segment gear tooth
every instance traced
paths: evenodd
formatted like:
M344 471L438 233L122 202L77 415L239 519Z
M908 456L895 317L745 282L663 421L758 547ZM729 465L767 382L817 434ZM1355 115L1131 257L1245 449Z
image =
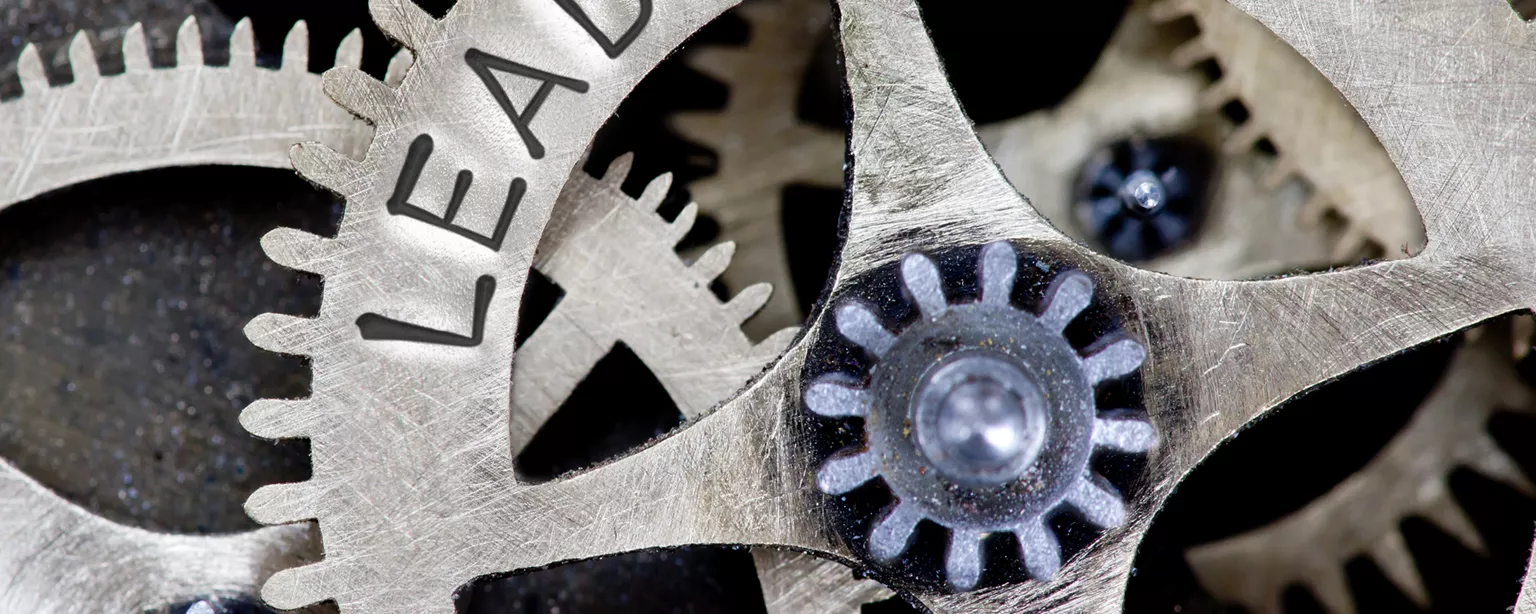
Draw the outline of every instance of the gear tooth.
M403 81L414 62L414 57L412 53L409 49L402 48L391 58L386 71L385 81L386 85L393 87L398 87Z
M714 245L689 265L690 270L706 283L713 281L727 269L736 249L736 245L732 240Z
M1170 58L1173 63L1184 68L1191 68L1200 63L1215 58L1215 52L1203 36L1197 36L1177 46L1170 54Z
M773 288L771 283L761 282L750 286L744 289L735 296L724 306L724 310L733 321L744 322L760 311L772 296Z
M1260 139L1265 136L1265 129L1256 119L1250 118L1231 133L1224 142L1222 146L1224 151L1229 154L1238 154L1248 151L1254 147Z
M362 63L363 45L362 35L359 29L352 29L342 40L338 47L334 66L339 67L344 66L354 68L360 68Z
M776 358L784 353L790 346L801 331L800 327L788 327L775 332L754 347L752 351L754 355L767 361Z
M229 41L230 67L249 67L255 65L255 48L252 24L249 16L239 20L235 25Z
M674 246L683 239L692 229L697 219L699 207L696 203L688 203L679 213L671 224L671 242Z
M1298 168L1292 158L1282 153L1275 160L1273 165L1267 172L1262 180L1262 186L1269 190L1277 190L1288 180L1298 172Z
M324 422L331 414L320 410L316 401L309 399L258 399L246 407L239 416L240 424L250 433L261 438L276 439L308 438L323 430Z
M1047 581L1054 577L1061 566L1059 541L1042 519L1035 519L1013 530L1017 537L1026 569L1032 578L1041 581Z
M1068 493L1065 498L1066 503L1075 509L1089 522L1101 528L1113 528L1125 523L1125 506L1119 496L1107 482L1103 482L1090 473L1081 477Z
M822 492L832 495L840 495L853 490L877 477L880 471L880 463L878 457L871 451L865 450L854 454L844 454L836 455L824 462L817 474L817 486ZM899 525L892 525L891 530L899 530ZM881 556L882 560L890 557ZM871 548L876 547L872 541ZM899 549L894 554L900 554Z
M1187 0L1160 0L1150 5L1148 15L1154 23L1167 23L1193 14L1193 8Z
M1495 479L1519 491L1528 497L1536 496L1536 489L1517 463L1484 431L1471 444L1473 448L1464 462L1473 469L1484 475Z
M946 576L950 586L960 592L969 591L975 587L980 578L983 564L982 555L982 533L975 531L960 529L953 529L946 555Z
M1332 208L1330 199L1321 191L1314 186L1312 194L1303 205L1299 217L1301 222L1308 225L1315 225L1321 222L1324 217Z
M301 482L272 484L259 488L250 495L244 506L247 513L256 522L267 525L289 524L316 518L317 502L324 494L312 480Z
M1318 566L1309 576L1309 585L1319 601L1330 614L1355 614L1355 608L1342 567L1336 564Z
M325 273L323 264L330 255L330 241L320 236L292 228L281 227L271 231L261 238L261 244L268 257L276 263L291 269L320 274Z
M339 194L350 194L350 186L362 173L358 163L344 154L319 142L308 142L295 145L290 150L290 160L295 170L302 176Z
M1223 76L1211 84L1199 94L1199 106L1208 111L1218 110L1238 97L1238 89L1236 83L1229 77Z
M176 41L176 55L177 65L182 67L193 66L203 66L204 59L200 26L195 17L189 16L183 21L178 30Z
M121 47L126 73L139 73L151 70L151 65L146 37L142 23L135 23L126 30L124 34Z
M333 583L328 578L331 568L328 562L323 562L277 571L267 580L261 591L261 598L270 606L280 610L294 610L323 601L333 596L323 591Z
M29 43L23 49L18 58L16 69L25 93L40 93L48 89L49 85L41 58L36 45Z
M1476 528L1442 482L1434 486L1435 490L1418 505L1416 511L1428 520L1456 539L1469 549L1479 554L1486 555L1487 548Z
M616 157L609 165L601 179L605 182L616 184L622 184L627 178L632 169L634 157L633 152L626 152Z
M1102 413L1096 420L1092 440L1094 445L1132 453L1146 452L1157 446L1159 438L1155 426L1149 422L1138 412L1126 410L1115 410Z
M690 68L710 78L723 83L729 87L736 77L745 73L743 64L751 58L750 47L705 47L687 57L686 63Z
M307 22L303 20L297 20L288 33L285 39L281 61L281 69L289 71L308 71L310 41Z
M93 47L85 31L77 31L72 38L68 48L68 56L75 83L87 83L99 80L101 75Z
M1361 252L1367 245L1369 240L1365 233L1354 224L1350 224L1345 230L1342 236L1335 245L1330 256L1335 261L1344 261Z
M339 66L325 72L323 76L323 86L326 93L336 102L350 111L368 121L376 124L388 121L400 104L398 93L393 89L358 69L348 66Z
M650 182L636 202L638 206L648 211L654 211L659 207L671 188L674 178L672 173L668 172L657 177Z
M1120 339L1083 359L1083 369L1091 385L1096 385L1104 381L1130 374L1141 366L1146 356L1146 350L1138 343L1129 339Z
M671 128L687 140L716 149L720 148L719 140L715 137L725 131L722 126L724 118L718 113L684 112L673 115L670 119Z
M1428 609L1430 602L1428 593L1421 576L1408 549L1403 535L1396 529L1382 536L1370 549L1370 555L1390 580L1422 609Z
M310 348L310 342L314 337L313 324L312 320L295 316L275 313L264 313L252 319L244 329L246 336L256 346L272 352L291 355L307 355Z
M923 515L916 507L905 502L899 502L885 516L880 519L872 529L868 541L868 549L871 556L880 561L892 561L907 549L917 525Z
M407 47L414 49L422 49L438 26L437 20L424 10L412 0L369 0L370 12L378 28L386 35Z

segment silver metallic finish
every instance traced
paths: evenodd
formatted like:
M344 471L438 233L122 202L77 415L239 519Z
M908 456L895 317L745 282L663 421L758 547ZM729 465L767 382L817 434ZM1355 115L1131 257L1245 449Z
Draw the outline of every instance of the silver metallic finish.
M1457 467L1468 467L1530 496L1536 490L1514 460L1497 445L1485 429L1496 410L1536 414L1536 399L1516 372L1508 354L1510 339L1506 326L1492 325L1474 331L1459 349L1439 383L1404 429L1366 466L1305 507L1263 527L1236 536L1190 549L1186 556L1199 581L1219 600L1240 605L1257 614L1279 614L1284 589L1298 583L1308 586L1334 614L1351 614L1357 610L1347 588L1344 563L1360 555L1369 556L1401 591L1423 607L1429 607L1429 595L1398 527L1403 519L1414 515L1428 520L1475 552L1487 552L1483 540L1449 490L1448 475Z
M307 525L273 527L227 536L164 535L107 521L58 496L5 461L0 461L0 579L0 611L34 614L76 614L82 612L137 612L209 595L253 595L265 577L282 568L315 560L320 552Z
M306 25L300 21L287 37L281 70L258 69L254 60L254 43L249 20L238 22L230 43L231 63L225 67L204 65L197 22L189 18L181 27L177 42L177 63L175 67L151 68L142 26L133 26L125 33L122 48L126 70L122 75L101 76L88 36L78 33L69 47L74 82L50 88L36 47L29 45L20 56L17 67L25 95L0 105L6 121L0 123L0 209L46 192L109 175L173 166L230 165L288 168L286 149L302 138L318 138L348 154L360 155L373 130L327 99L319 89L320 77L307 71L309 47ZM363 41L356 31L345 39L338 53L339 65L358 65Z
M849 0L840 6L853 112L850 227L830 296L840 298L848 280L908 253L1009 239L1082 267L1125 307L1124 330L1150 350L1142 374L1149 413L1161 436L1143 487L1126 502L1126 523L1085 547L1051 579L967 594L915 596L936 612L1117 611L1141 536L1180 478L1237 429L1298 392L1383 356L1536 302L1536 263L1528 259L1536 220L1526 203L1536 184L1524 167L1536 153L1536 136L1525 130L1536 71L1528 50L1532 33L1501 1L1432 0L1411 4L1321 0L1302 5L1238 1L1318 67L1356 107L1400 167L1423 216L1430 244L1415 258L1315 275L1251 282L1194 280L1149 273L1095 255L1054 230L1009 185L983 151L947 85L910 0ZM633 456L555 482L522 488L511 479L507 430L513 304L493 301L482 347L446 349L359 340L351 323L364 311L378 310L438 326L462 325L482 258L512 272L532 258L475 256L440 233L388 219L381 204L410 135L382 129L364 164L299 151L300 164L352 198L341 233L313 264L326 273L326 302L317 321L256 320L251 336L270 347L313 356L317 391L281 418L246 419L252 430L314 438L315 479L258 493L247 508L271 523L320 515L327 561L274 576L265 593L281 606L336 596L346 612L448 612L451 591L471 577L626 551L701 543L777 545L853 560L821 521L797 403L805 346L798 342L759 379L715 411ZM383 26L427 54L399 91L407 95L371 107L397 126L440 127L447 101L487 100L451 63L471 40L510 53L521 45L542 46L541 60L599 66L608 61L555 7L460 2L446 22L433 22L406 3L380 2L375 12ZM626 76L575 104L546 109L544 142L574 162L591 132L639 73L722 7L658 8L651 28L619 63ZM571 165L541 169L493 148L489 160L473 159L477 169L516 169L529 175L530 194L512 244L528 256L554 193L531 188L563 182ZM1032 567L1051 554L1044 527L1016 526ZM493 127L450 135L479 144L519 143L514 134ZM817 313L807 337L834 323ZM514 297L522 285L504 282Z
M1137 170L1126 178L1120 196L1124 204L1134 210L1143 213L1151 213L1160 209L1166 203L1166 189L1161 178L1151 171L1143 170Z
M879 561L890 561L905 551L920 520L929 520L950 531L945 578L956 590L972 590L982 574L981 541L985 535L1041 525L1063 504L1076 508L1095 526L1114 527L1124 522L1124 505L1087 467L1097 432L1093 385L1137 370L1145 354L1136 342L1123 338L1084 358L1061 336L1061 330L1087 306L1093 291L1090 279L1079 271L1059 273L1036 317L1000 300L951 305L944 297L939 269L928 256L915 252L900 257L900 280L922 317L893 334L858 299L849 299L838 312L858 314L857 325L840 325L839 331L856 343L884 333L893 339L876 356L864 395L832 397L828 386L843 387L849 375L836 371L822 376L807 389L807 408L825 417L862 416L865 444L827 459L818 473L817 486L828 495L840 495L880 476L897 503L869 532L869 554ZM994 297L1002 285L995 277L1018 257L1006 242L984 246L976 262L979 276L992 278ZM1027 563L1046 580L1055 573L1055 554ZM1134 452L1146 452L1156 439L1127 437L1116 443L1149 445ZM839 399L857 403L853 408L837 407ZM1034 537L1037 542L1056 538L1048 533Z
M754 285L723 304L708 287L729 263L730 243L718 245L689 265L673 251L695 218L686 213L670 224L655 213L671 182L669 174L653 180L637 201L620 191L633 161L628 154L615 160L601 179L593 179L578 168L562 190L534 261L534 267L565 291L559 303L519 350L517 366L513 369L511 443L517 452L561 406L596 363L621 342L642 360L688 419L696 418L736 391L786 349L799 329L785 328L757 345L747 338L740 326L763 306L773 290L768 284Z
M838 562L822 559L806 553L767 548L758 548L753 551L754 560L762 588L765 608L770 614L792 614L813 613L836 614L860 614L862 604L890 598L894 593L873 580L856 578L849 568Z
M77 34L70 49L74 82L49 88L35 47L24 49L17 67L25 90L23 97L0 104L0 194L0 209L51 190L119 173L188 165L285 167L287 149L302 131L318 135L346 150L359 152L372 130L317 92L321 77L307 72L309 41L302 21L289 33L280 71L256 68L249 20L235 25L229 67L204 66L197 23L189 18L180 29L175 67L150 68L142 26L129 27L123 39L124 74L101 76L87 38ZM36 614L91 612L133 612L209 595L254 595L268 576L279 569L316 560L320 549L308 524L213 536L161 534L110 522L58 496L7 462L0 461L0 579L0 611ZM361 37L354 31L336 52L340 64L360 63Z

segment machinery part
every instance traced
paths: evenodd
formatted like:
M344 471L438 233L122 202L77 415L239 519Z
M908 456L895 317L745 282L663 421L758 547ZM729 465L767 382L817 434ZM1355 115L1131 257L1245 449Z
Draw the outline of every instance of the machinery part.
M241 418L258 435L311 437L316 467L312 481L260 490L247 505L257 519L273 523L320 517L327 559L274 575L264 593L283 607L334 597L346 612L449 612L453 590L471 578L621 552L695 544L777 545L851 562L857 556L826 526L804 417L791 402L801 391L808 344L833 323L818 313L800 342L739 395L687 427L625 458L556 481L525 486L512 475L508 429L515 302L495 292L494 271L517 292L555 193L595 128L646 68L726 6L614 8L594 18L563 3L525 5L462 0L439 22L407 3L376 1L377 21L423 55L400 88L382 87L352 72L331 73L330 90L381 125L365 163L302 146L296 166L348 194L348 214L336 239L268 240L267 249L326 277L326 304L314 320L263 316L247 328L259 346L312 357L316 378L313 398L254 404ZM1430 243L1418 257L1321 274L1250 282L1198 280L1151 273L1095 254L1058 232L1023 200L988 158L954 98L911 0L845 0L839 10L852 114L848 231L829 297L836 304L852 281L913 251L932 253L1006 240L1090 274L1125 319L1120 329L1147 349L1142 398L1162 440L1126 501L1126 522L1088 544L1051 579L956 595L916 592L912 596L936 612L1107 611L1120 606L1139 540L1177 481L1238 429L1295 393L1393 353L1536 302L1536 262L1515 256L1532 251L1533 211L1507 205L1532 193L1536 179L1522 170L1536 144L1523 130L1534 74L1517 20L1500 2L1436 0L1412 5L1316 0L1305 7L1239 0L1340 86L1403 169L1423 214ZM415 183L424 158L405 155L418 130L428 131L457 168L465 165L527 179L516 218L505 225L515 254L481 249L506 199L496 188L486 204L464 175L436 174L432 195L459 194L442 216L421 211ZM555 96L542 121L495 101L503 80L534 79L536 108ZM1479 25L1478 38L1425 27L1419 21L1437 15ZM462 109L490 109L494 120L467 128ZM401 162L407 161L403 197L389 201ZM1396 83L1392 101L1366 95L1381 82ZM1441 162L1476 155L1480 173ZM440 222L463 211L475 231ZM603 79L596 83L550 80L571 74ZM1463 218L1500 220L1487 226L1454 223ZM537 74L519 62L539 61Z
M1334 260L1343 260L1374 242L1388 259L1416 254L1425 246L1424 228L1412 205L1414 201L1391 159L1354 108L1340 98L1335 87L1302 56L1259 22L1224 0L1160 0L1149 9L1153 20L1169 21L1183 17L1194 18L1201 33L1173 53L1177 61L1190 66L1214 58L1223 70L1222 77L1202 93L1202 105L1216 109L1236 99L1247 108L1251 116L1231 135L1225 147L1230 151L1248 150L1264 137L1281 153L1272 172L1276 179L1295 174L1310 184L1313 192L1302 213L1305 221L1317 221L1330 211L1342 217L1348 227L1333 253Z
M1206 78L1172 61L1181 33L1158 26L1148 16L1150 2L1131 2L1119 26L1083 83L1056 108L977 128L980 137L1012 183L1029 198L1032 205L1064 231L1114 256L1151 270L1192 277L1219 279L1257 278L1295 269L1321 269L1341 261L1332 257L1341 235L1326 225L1301 223L1301 212L1308 197L1305 188L1274 175L1274 160L1250 148L1223 148L1233 133L1229 123L1200 102ZM1184 239L1182 245L1164 253L1116 247L1083 217L1093 203L1084 201L1080 178L1106 150L1137 140L1173 137L1203 148L1215 165L1203 188L1205 199L1199 216L1186 216L1190 227L1162 233ZM1402 204L1412 215L1412 203ZM1284 78L1259 74L1255 78ZM1199 234L1190 232L1198 222Z
M705 207L703 211L719 222L722 235L737 242L743 257L722 279L733 290L766 280L780 290L747 331L755 337L783 327L801 324L803 317L791 281L783 231L783 189L792 184L804 184L835 189L843 184L844 133L801 121L796 110L800 84L831 19L828 4L820 0L748 0L734 11L749 25L750 39L744 47L704 47L685 56L690 67L729 85L728 105L721 111L683 113L673 119L673 127L686 138L715 150L719 162L716 174L689 183L690 193Z
M250 23L239 22L230 43L232 62L226 67L204 65L197 23L190 18L179 28L176 66L150 69L142 27L129 27L124 37L124 74L102 77L86 35L78 33L69 47L74 83L49 88L36 47L23 49L18 66L24 89L23 97L0 104L0 171L10 178L0 193L0 209L41 193L114 174L183 165L283 166L295 126L314 131L347 151L359 150L370 129L317 94L320 77L307 72L308 39L301 21L289 35L285 51L288 67L274 71L255 67ZM7 547L0 551L0 575L12 579L0 593L0 610L23 612L136 611L207 595L252 594L274 570L311 560L319 552L307 526L264 529L224 537L158 534L109 522L52 493L9 463L0 462L0 532ZM337 61L354 65L360 60L361 38L354 34L342 43ZM159 121L169 112L179 123ZM146 583L145 568L157 570Z
M533 265L565 291L563 298L518 351L518 367L513 370L511 444L518 452L568 397L596 363L618 343L626 344L652 371L686 418L695 419L735 392L787 348L799 329L785 328L756 345L741 332L741 325L767 302L774 289L767 283L751 286L723 305L708 287L729 266L734 244L720 243L687 264L677 257L675 246L692 227L698 207L691 204L670 224L654 213L672 183L669 174L653 180L638 201L620 191L633 160L629 154L617 158L600 181L576 170L561 192Z
M1256 614L1280 613L1282 592L1292 583L1304 583L1334 614L1351 614L1356 610L1347 587L1343 564L1357 555L1369 555L1404 593L1424 608L1430 599L1397 525L1408 516L1426 517L1474 552L1486 550L1476 529L1451 495L1447 481L1451 470L1465 465L1531 496L1536 490L1512 458L1502 451L1484 429L1496 410L1536 412L1536 399L1520 380L1507 354L1510 338L1504 327L1487 327L1458 351L1444 377L1404 429L1365 467L1305 507L1257 530L1188 550L1187 557L1201 583L1219 599L1242 605Z
M569 1L530 4L461 0L439 21L409 0L375 0L369 7L382 31L416 53L415 63L398 88L346 68L327 72L324 88L339 103L376 125L375 137L362 161L318 144L296 146L291 159L299 173L347 199L340 229L334 239L279 230L262 242L275 261L326 278L322 309L315 319L265 314L247 326L248 337L261 348L312 357L313 393L307 400L259 401L242 413L242 423L259 437L310 437L313 451L313 478L305 483L268 486L252 495L246 508L259 522L280 523L316 518L321 524L327 558L319 564L279 572L263 588L266 601L283 609L334 598L344 611L448 612L455 588L478 576L502 571L506 556L538 556L541 548L504 550L505 541L456 539L488 526L464 512L491 509L499 498L549 492L515 480L510 436L511 372L519 297L556 197L592 136L642 76L690 34L729 6L728 2L604 4L601 8ZM435 510L424 514L395 514L379 505ZM359 591L360 582L381 589Z
M752 553L763 592L765 610L770 614L793 614L807 612L819 612L829 614L858 614L863 604L890 598L894 593L873 580L855 578L846 566L805 553L766 548L755 548Z
M1512 610L1513 614L1536 614L1536 574L1531 574L1531 567L1528 563L1525 577L1515 605ZM1536 552L1536 545L1533 545L1533 552Z
M87 35L77 32L69 48L74 82L50 88L36 46L27 45L16 64L25 95L0 105L8 120L0 125L0 176L8 178L0 187L0 209L49 191L111 175L173 166L228 165L287 168L285 149L308 133L347 152L361 152L372 130L326 99L316 87L320 79L307 71L309 44L306 26L300 21L286 39L281 70L257 68L250 22L239 22L230 41L231 63L226 67L204 65L198 23L190 18L179 28L175 67L151 69L142 27L130 27L123 39L124 73L102 77ZM338 64L356 65L361 55L362 38L355 32L343 41L338 51Z
M870 529L864 547L874 560L889 564L907 551L919 521L931 521L950 531L945 578L953 589L966 592L978 585L983 569L982 538L1009 531L1017 537L1025 567L1036 579L1049 580L1061 566L1061 547L1047 520L1064 505L1075 509L1093 525L1110 529L1123 523L1126 512L1117 491L1089 468L1090 455L1100 446L1138 454L1152 449L1158 437L1153 427L1130 410L1096 410L1095 386L1137 372L1146 353L1135 340L1099 337L1085 358L1065 337L1064 331L1093 301L1094 284L1086 274L1070 269L1052 279L1036 313L1014 305L1015 276L1047 265L1020 260L1010 244L999 242L986 245L974 259L979 293L973 302L950 302L945 277L930 257L915 252L901 257L900 280L917 320L898 331L888 330L871 304L859 298L842 298L834 315L840 336L863 350L874 364L867 371L818 373L821 364L847 361L819 358L826 349L813 349L803 401L811 412L830 419L861 418L866 441L827 460L817 473L817 488L834 498L880 477L896 501ZM860 296L859 286L887 284L857 281L851 295Z
M1214 161L1200 143L1191 139L1169 138L1149 139L1137 137L1114 143L1093 156L1083 170L1074 211L1077 223L1106 247L1111 256L1128 261L1144 261L1176 247L1197 233L1205 215L1209 179Z
M164 535L113 523L96 516L49 491L6 462L0 460L0 539L6 546L0 553L0 575L8 579L5 589L0 591L0 611L44 614L86 612L137 612L194 597L210 595L252 594L262 580L280 568L312 560L319 555L307 525L273 527L227 536Z
M519 452L606 353L622 342L640 356L688 420L696 419L743 386L789 346L799 329L786 327L755 345L741 331L742 323L768 301L773 289L768 283L753 285L723 306L707 286L727 268L734 245L718 244L688 264L679 259L673 247L689 230L699 207L691 203L669 224L654 213L670 186L670 175L654 179L637 201L621 191L633 159L627 154L615 160L601 179L593 179L577 169L563 189L534 259L534 267L565 290L563 298L518 351L518 360L513 370L511 441L514 453ZM877 582L855 579L843 565L803 554L757 548L753 554L770 613L856 611L867 599L888 597L891 593Z
M67 46L74 31L90 31L99 46L120 46L128 28L139 24L154 49L169 49L174 45L179 27L189 15L196 18L203 31L205 44L220 45L229 39L233 24L211 0L78 0L71 2L52 1L13 3L0 10L0 40L17 42L0 53L0 83L6 83L0 90L8 98L14 95L15 63L24 41L38 44L41 56L50 71L63 72L69 69ZM216 57L220 54L216 48L212 53Z

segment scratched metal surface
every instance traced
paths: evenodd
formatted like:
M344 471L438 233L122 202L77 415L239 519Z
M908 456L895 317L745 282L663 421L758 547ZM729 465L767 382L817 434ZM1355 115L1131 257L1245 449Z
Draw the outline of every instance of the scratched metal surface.
M258 402L242 420L262 436L310 437L317 454L314 479L257 491L247 509L269 524L320 517L327 560L275 575L263 594L281 607L336 597L347 611L447 612L453 587L477 576L624 551L698 543L780 544L847 559L852 555L825 525L810 478L815 462L805 446L799 376L808 334L748 389L710 415L630 457L563 480L529 487L512 479L507 442L507 386L516 307L499 295L488 303L485 344L448 348L404 341L364 342L353 322L368 311L455 332L469 326L476 277L492 270L514 297L558 182L597 124L641 71L722 5L656 14L628 54L611 61L559 11L465 1L439 25L402 2L382 11L384 29L426 54L422 69L397 90L343 74L330 81L339 99L382 124L431 131L445 160L418 198L442 203L453 168L515 168L531 184L505 249L489 252L414 221L387 217L380 197L393 185L409 134L383 130L362 164L307 146L298 158L300 171L349 197L348 218L335 241L284 234L265 243L277 260L327 276L326 295L318 318L259 317L247 329L255 343L276 351L312 356L317 380L312 399ZM832 297L850 280L908 251L1007 239L1080 266L1118 299L1130 333L1151 350L1144 372L1145 399L1165 441L1150 459L1144 486L1130 495L1130 519L1078 553L1055 579L959 595L919 595L934 611L1117 611L1139 539L1178 480L1232 433L1283 400L1364 364L1533 302L1532 176L1521 169L1536 151L1525 121L1532 86L1531 32L1500 0L1440 0L1409 5L1328 0L1308 3L1240 3L1308 56L1362 113L1401 170L1425 221L1429 247L1410 260L1256 283L1199 281L1147 273L1090 253L1052 228L1011 188L986 156L951 94L914 6L906 0L852 0L839 4L852 106L851 218ZM540 163L489 142L519 143L473 74L455 61L471 43L593 78L591 94L548 109L539 137L556 155ZM505 173L489 188L470 191L471 223L485 230L504 200ZM492 119L485 124L448 122L431 112L450 100ZM631 4L598 20L620 25L635 18ZM817 314L808 329L829 325Z

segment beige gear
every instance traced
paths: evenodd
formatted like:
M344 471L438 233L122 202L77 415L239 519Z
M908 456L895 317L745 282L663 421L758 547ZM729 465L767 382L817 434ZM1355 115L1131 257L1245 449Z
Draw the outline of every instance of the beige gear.
M1333 614L1353 614L1355 610L1342 566L1360 554L1371 557L1394 584L1422 608L1430 605L1428 594L1398 526L1409 516L1425 517L1473 551L1487 552L1478 532L1451 494L1447 480L1451 471L1464 465L1530 496L1536 493L1528 478L1485 430L1490 417L1499 410L1536 414L1536 398L1522 382L1508 356L1509 327L1497 324L1473 331L1455 355L1442 379L1405 427L1366 466L1305 507L1263 527L1229 538L1192 548L1185 555L1200 581L1220 600L1242 605L1255 614L1280 614L1283 590L1297 582L1310 588Z

